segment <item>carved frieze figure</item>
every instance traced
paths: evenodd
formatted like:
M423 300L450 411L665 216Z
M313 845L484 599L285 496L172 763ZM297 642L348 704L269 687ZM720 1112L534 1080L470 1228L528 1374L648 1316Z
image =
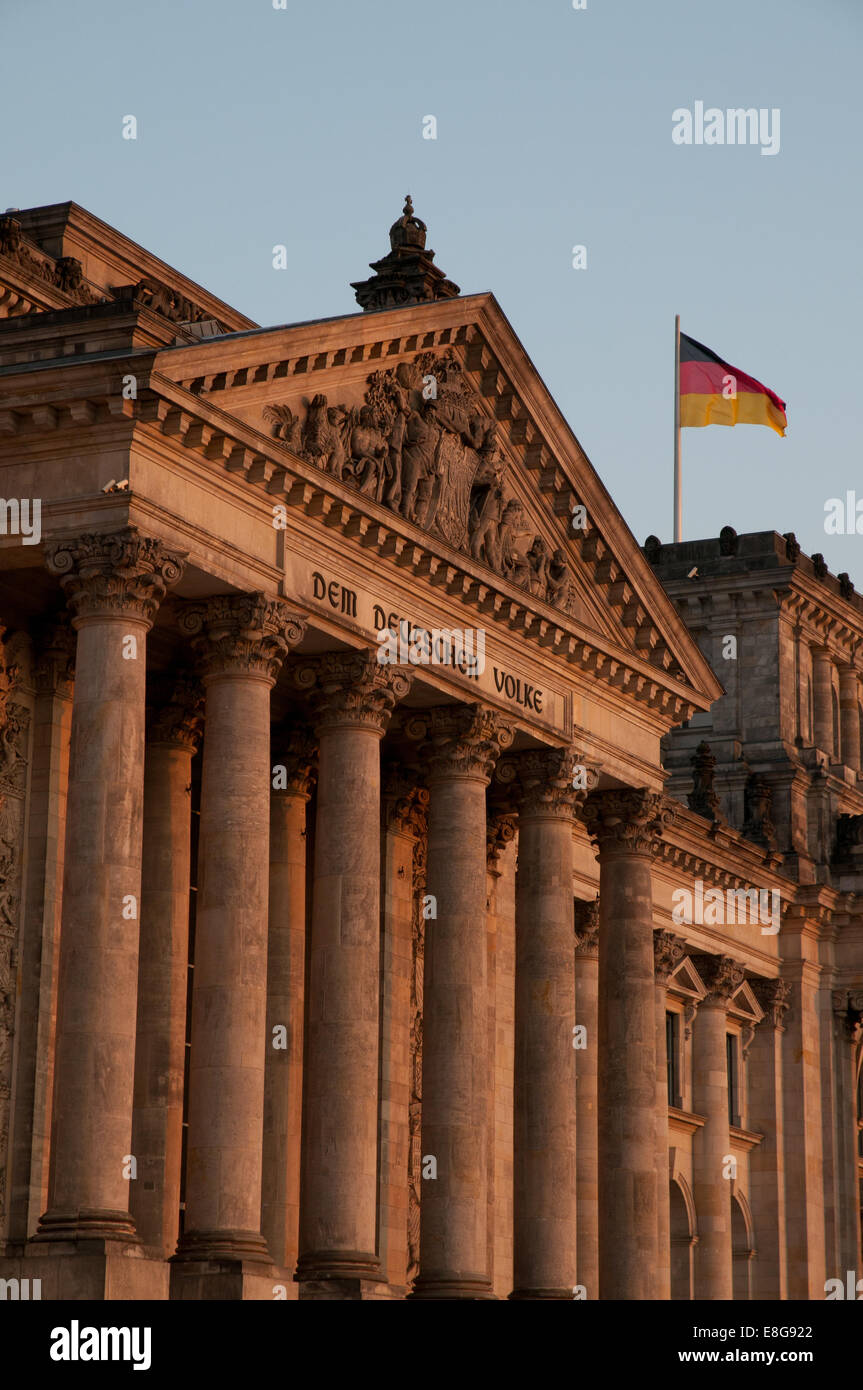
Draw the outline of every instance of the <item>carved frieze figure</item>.
M270 423L272 436L281 440L295 453L301 453L303 448L302 435L302 423L300 417L287 405L269 405L264 407L264 418Z
M346 455L342 429L347 414L342 407L328 407L326 394L316 393L309 405L303 433L303 455L316 466L332 473L341 481Z
M380 502L385 484L391 479L391 468L388 440L375 425L376 416L371 406L365 404L356 414L349 436L349 450L354 478L362 492L373 497L375 501Z

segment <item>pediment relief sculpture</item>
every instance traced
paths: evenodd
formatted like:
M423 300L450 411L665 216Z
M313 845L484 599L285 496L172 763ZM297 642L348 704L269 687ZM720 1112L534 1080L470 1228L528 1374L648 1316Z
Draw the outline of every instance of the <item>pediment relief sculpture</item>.
M272 434L301 458L403 516L407 520L487 565L503 578L564 611L575 611L576 598L569 566L563 548L553 549L538 533L518 498L506 487L505 466L497 445L497 424L478 409L460 361L451 350L441 354L428 350L417 355L413 362L371 372L361 405L331 404L324 393L317 393L298 410L286 404L267 405L263 412Z

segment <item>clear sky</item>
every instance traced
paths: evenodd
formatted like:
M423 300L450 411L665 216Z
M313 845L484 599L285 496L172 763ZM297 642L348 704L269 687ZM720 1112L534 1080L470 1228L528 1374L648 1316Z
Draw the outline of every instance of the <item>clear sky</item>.
M640 543L651 531L668 541L672 524L673 322L788 401L788 436L753 426L683 430L684 538L718 535L719 528L794 530L807 553L822 551L834 573L845 569L863 590L863 537L824 534L825 501L854 488L863 502L860 441L861 143L863 0L589 0L581 11L568 0L288 0L283 11L261 0L0 0L3 81L0 87L0 209L75 200L264 325L356 311L350 284L388 249L387 232L409 190L441 267L466 293L492 289ZM759 146L674 144L671 112L705 106L779 108L779 153L764 156ZM271 266L276 243L288 247L288 269ZM137 117L137 140L122 139L123 116ZM587 268L572 269L574 245L587 247ZM424 117L436 117L437 139L423 139Z

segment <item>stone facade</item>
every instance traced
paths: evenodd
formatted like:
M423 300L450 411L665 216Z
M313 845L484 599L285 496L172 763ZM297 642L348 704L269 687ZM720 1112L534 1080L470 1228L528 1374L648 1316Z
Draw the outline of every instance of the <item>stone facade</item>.
M786 536L736 537L673 547L636 544L491 295L463 295L436 265L409 199L371 278L355 283L360 314L264 330L72 203L0 218L0 460L5 478L0 686L0 1278L41 1278L44 1299L821 1299L828 1279L859 1273L863 980L860 666L863 604Z

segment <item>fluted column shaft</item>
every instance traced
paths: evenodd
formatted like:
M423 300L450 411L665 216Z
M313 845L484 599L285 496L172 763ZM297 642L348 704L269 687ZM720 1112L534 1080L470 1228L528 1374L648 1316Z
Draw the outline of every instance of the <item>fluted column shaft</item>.
M782 1074L783 1020L788 1008L790 985L779 979L753 981L753 990L766 1015L756 1028L749 1059L749 1084L750 1128L764 1135L762 1142L753 1149L749 1158L750 1196L759 1257L753 1263L753 1298L760 1300L785 1300L788 1288L784 1119L784 1099Z
M696 1251L695 1300L727 1300L733 1298L733 1258L732 1253L730 1140L727 1052L727 1011L731 997L744 978L744 969L728 957L698 956L695 963L709 992L699 1005L693 1036L693 1084L695 1109L706 1121L694 1139L693 1163L695 1204L698 1217L699 1241Z
M319 749L311 950L308 987L304 1141L298 1277L301 1297L314 1297L312 1285L323 1280L378 1281L382 1276L376 1252L378 1125L380 915L380 743L394 704L408 692L410 681L402 672L380 665L370 655L333 653L305 667L297 675L311 691Z
M656 1048L655 1039L656 1004L655 999L651 858L658 827L669 815L659 794L635 790L593 793L587 801L586 816L599 846L601 935L599 967L599 1144L600 1298L643 1300L657 1298Z
M659 931L654 934L654 957L656 988L656 1146L657 1184L657 1299L671 1300L670 1209L669 1192L668 1113L668 1083L666 1029L667 988L669 977L685 953L685 940L668 931Z
M203 700L197 687L182 682L149 727L145 762L140 959L139 957L133 1127L133 1151L138 1161L138 1176L131 1189L131 1208L142 1242L169 1257L176 1247L179 1224L188 967L191 840L191 763L198 744Z
M822 648L815 648L812 653L813 673L814 741L817 748L827 753L832 760L834 756L832 663L829 651Z
M260 1231L266 1001L270 748L270 692L289 644L300 639L304 624L281 603L258 595L216 597L181 614L181 627L194 636L205 692L205 727L202 778L189 1089L185 1227L175 1259L178 1263L222 1261L269 1265L270 1257ZM189 1284L180 1296L194 1296Z
M421 1195L420 1272L414 1287L413 1298L477 1299L492 1296L488 1265L487 1220L490 1065L488 1038L486 904L486 787L500 747L511 741L511 732L498 716L478 706L429 711L426 759L429 772L428 853L427 891L436 903L436 918L427 923L425 947L422 1144L423 1159L434 1158L438 1176L423 1181Z
M36 1239L134 1238L134 1224L128 1212L132 1123L144 761L146 637L167 586L179 579L183 564L157 543L128 529L109 536L88 536L50 548L48 567L60 577L78 633L68 797L49 1210L43 1215Z
M598 1121L598 984L599 962L599 903L598 899L590 903L579 904L579 915L576 921L575 982L576 1024L584 1029L585 1046L575 1050L576 1067L577 1201L577 1281L584 1289L588 1300L596 1300L599 1295Z
M568 752L525 753L514 761L517 768L516 799L519 810L519 838L516 889L516 957L514 1121L514 1271L512 1299L572 1299L576 1278L577 1189L574 1026L575 998L572 890L573 758Z
M282 747L276 746L270 806L266 1052L262 1189L262 1233L277 1265L293 1274L298 1254L301 1154L306 912L306 813L314 770L314 747L306 730L296 729Z
M839 695L841 738L841 755L843 763L854 770L859 770L861 765L860 750L861 735L859 705L859 686L857 672L852 665L841 665L839 669Z

